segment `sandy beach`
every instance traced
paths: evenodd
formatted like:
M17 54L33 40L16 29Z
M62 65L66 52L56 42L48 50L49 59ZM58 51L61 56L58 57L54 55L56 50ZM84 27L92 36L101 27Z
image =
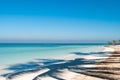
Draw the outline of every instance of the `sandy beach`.
M90 67L94 69L90 70L87 70L79 72L78 70L78 73L83 73L79 76L77 76L72 79L73 80L120 80L120 46L109 46L105 48L114 49L114 52L111 54L113 55L111 55L106 59L98 63L97 63L95 67ZM84 74L84 76L80 76L83 75Z
M78 57L74 59L72 58L74 57L70 56L71 60L65 59L67 60L59 62L52 64L54 65L49 65L43 68L38 68L40 67L30 70L25 70L17 72L8 71L12 73L5 75L4 75L0 77L0 80L32 80L120 80L120 76L119 78L120 72L120 67L119 69L120 63L120 46L108 46L103 48L105 49L101 52L93 52L91 53L95 53L95 54L89 55L86 57L81 57L83 58ZM96 57L96 53L99 54L104 54L109 56L97 56ZM6 70L2 70L0 71L7 72ZM77 53L77 55L81 54L83 53ZM39 63L37 61L33 63ZM17 65L17 66L21 66L22 67L21 65ZM40 66L40 65L41 64L37 65ZM14 66L13 68L15 68Z

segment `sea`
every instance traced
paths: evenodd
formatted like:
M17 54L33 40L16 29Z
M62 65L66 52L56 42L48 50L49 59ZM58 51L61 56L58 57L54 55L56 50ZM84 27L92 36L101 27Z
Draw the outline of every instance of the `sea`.
M93 52L97 51L101 51L101 47L107 45L103 43L0 43L0 66L7 65L22 63L32 61L34 61L38 59L61 59L65 58L69 55L71 55L78 52L85 53ZM83 55L82 53L81 55Z

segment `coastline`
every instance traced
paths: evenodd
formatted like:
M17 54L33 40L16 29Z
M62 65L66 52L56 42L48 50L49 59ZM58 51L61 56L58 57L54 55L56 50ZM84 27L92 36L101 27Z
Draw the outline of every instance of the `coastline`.
M79 71L82 73L76 72L76 70L74 70L77 66L78 68L81 67L87 68L94 67L97 65L93 63L93 61L99 59L97 62L105 59L108 58L107 56L105 57L93 56L95 55L84 57L82 55L82 58L77 56L80 56L78 55L72 55L74 56L69 56L68 58L67 57L65 61L58 62L53 64L54 65L48 65L46 68L50 70L45 71L45 72L40 70L36 70L31 72L29 69L28 72L24 71L25 74L22 74L20 71L20 76L18 77L16 77L18 73L16 75L16 73L6 78L14 78L11 80L23 80L29 76L30 74L32 78L28 77L30 78L26 80L33 80L31 79L36 77L34 76L37 76L35 80L37 80L37 78L41 79L42 80L58 80L58 77L66 80L78 80L80 77L80 79L84 79L86 77L86 80L87 80L88 77L89 79L90 80L91 77L91 80L95 79L93 80L100 80L100 78L96 78L91 76L86 76L87 75L83 74L83 71ZM99 53L100 52L93 52L96 53L101 54L102 52L102 55L105 51L105 53L108 52L113 52L114 50L112 48L106 47L104 51L103 49L103 51ZM56 78L54 77L50 77L49 73L52 73L50 74L56 76ZM90 64L88 65L84 63L89 62ZM0 77L0 79L4 80L5 79L1 79L4 77ZM67 58L71 59L72 60L67 60L69 59ZM82 59L83 57L85 59ZM44 68L42 69L43 71L44 69ZM24 79L21 78L25 77L24 78ZM85 61L82 60L87 60ZM42 72L43 74L40 73ZM68 75L73 75L71 76ZM62 67L63 66L65 67ZM56 69L53 69L54 68Z

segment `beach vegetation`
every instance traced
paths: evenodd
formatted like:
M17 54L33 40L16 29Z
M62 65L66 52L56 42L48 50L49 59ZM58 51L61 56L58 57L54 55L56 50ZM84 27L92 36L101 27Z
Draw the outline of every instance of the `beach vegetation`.
M111 40L113 41L109 41L108 44L111 45L120 45L120 40Z

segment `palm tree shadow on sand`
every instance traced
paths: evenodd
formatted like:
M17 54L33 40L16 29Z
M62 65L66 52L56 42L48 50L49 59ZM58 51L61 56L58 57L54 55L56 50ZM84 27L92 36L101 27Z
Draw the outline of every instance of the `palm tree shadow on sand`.
M120 53L118 52L113 52L108 58L98 63L97 62L95 67L84 68L86 69L83 71L79 70L79 68L74 68L72 71L83 74L95 77L101 78L107 80L120 80Z
M18 75L35 72L39 70L40 70L47 68L50 70L42 74L36 76L33 80L41 80L39 79L38 78L46 76L49 76L58 80L65 80L55 74L63 73L62 72L61 70L67 69L73 72L86 75L86 76L90 76L99 78L107 80L120 80L120 78L118 79L117 79L120 74L120 68L117 66L113 67L111 66L110 68L110 65L115 64L119 64L120 56L120 54L118 53L111 53L113 54L103 61L99 62L98 63L98 59L90 60L88 60L84 58L77 58L73 60L65 60L49 59L37 59L36 58L37 62L30 62L23 64L18 64L11 66L8 68L5 69L8 70L12 70L15 72L13 73L4 74L3 76L5 76L9 79L11 79L18 76ZM71 54L75 54L79 56L79 55L83 55L100 54L107 54L102 52L94 53L95 52L89 53L74 52ZM87 67L83 66L86 65L89 67ZM95 65L93 66L89 66L90 65Z

